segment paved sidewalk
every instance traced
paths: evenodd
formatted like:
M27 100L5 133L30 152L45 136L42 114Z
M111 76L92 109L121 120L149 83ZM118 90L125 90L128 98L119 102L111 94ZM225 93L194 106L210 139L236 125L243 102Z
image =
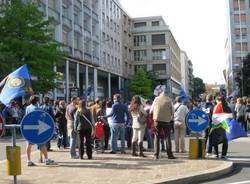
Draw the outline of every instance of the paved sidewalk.
M17 177L18 179L18 184L48 184L67 183L71 184L75 183L96 184L105 184L103 183L112 184L127 184L134 183L138 184L157 183L196 183L207 178L212 178L229 172L232 167L232 162L220 160L211 160L207 159L203 160L191 160L187 159L187 154L174 154L179 158L175 160L168 160L165 153L161 153L162 157L158 160L153 160L152 152L147 152L147 158L137 158L131 157L129 153L125 155L119 154L115 155L106 153L102 154L93 154L93 160L86 159L82 160L78 159L74 160L69 158L69 150L59 150L57 151L49 152L50 158L54 159L57 163L57 165L51 166L46 166L43 164L38 164L34 167L26 167L26 157L22 156L22 175ZM13 183L13 177L9 176L6 176L6 161L0 161L0 184L4 184ZM39 152L34 152L32 157L35 162L39 157Z

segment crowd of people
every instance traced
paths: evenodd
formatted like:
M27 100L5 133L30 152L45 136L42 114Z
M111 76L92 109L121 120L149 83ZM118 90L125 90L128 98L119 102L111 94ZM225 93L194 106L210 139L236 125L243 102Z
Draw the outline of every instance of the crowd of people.
M23 106L14 99L8 106L0 105L0 114L4 119L6 124L18 124L24 115L39 109L49 113L51 117L55 120L57 133L57 147L60 149L69 149L69 156L73 159L84 159L85 150L88 159L92 159L93 149L102 153L109 151L110 154L126 154L130 148L132 157L145 157L144 150L154 151L154 159L160 159L160 151L166 151L168 159L175 159L172 148L172 143L171 139L174 134L175 152L185 153L185 136L191 132L186 125L185 118L189 111L193 109L200 109L207 113L210 119L210 124L205 133L205 137L208 155L214 154L219 158L218 144L223 144L221 158L226 158L228 146L228 142L223 128L218 128L211 131L213 122L219 113L228 113L240 123L246 132L249 130L250 118L250 98L234 98L226 99L221 96L214 99L212 95L205 95L200 102L196 102L192 101L184 103L182 97L177 96L174 104L165 90L162 90L153 102L143 99L137 95L133 96L130 103L123 104L121 94L115 94L112 99L103 99L97 98L93 103L77 97L72 97L68 104L63 100L59 100L53 101L47 97L43 97L43 102L39 104L39 98L34 95L31 96L27 105ZM38 145L41 154L38 162L43 162L47 165L54 164L54 161L48 157L48 151L52 151L50 141L42 145ZM35 165L31 158L31 153L32 143L27 143L27 165L31 166ZM10 135L7 130L5 135ZM218 134L223 136L219 138Z

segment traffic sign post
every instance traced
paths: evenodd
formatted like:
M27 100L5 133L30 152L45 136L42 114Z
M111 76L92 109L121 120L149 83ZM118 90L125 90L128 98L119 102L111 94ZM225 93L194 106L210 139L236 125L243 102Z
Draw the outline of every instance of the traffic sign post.
M52 138L53 134L54 134L55 126L53 118L46 112L38 110L36 111L34 111L28 114L22 119L21 124L21 132L24 138L29 142L33 144L43 144L45 143Z
M208 115L204 112L200 110L193 110L189 112L186 118L186 123L189 129L190 129L195 132L199 132L203 131L208 127L209 123L209 119Z
M2 117L0 115L0 137L2 137L4 133L4 122Z
M197 133L196 135L196 139L190 139L189 148L189 158L192 159L201 158L205 158L205 145L206 141L203 139L199 139L198 133L203 131L208 127L209 123L209 119L208 115L204 112L200 110L193 110L189 112L186 118L186 123L188 127L188 128Z

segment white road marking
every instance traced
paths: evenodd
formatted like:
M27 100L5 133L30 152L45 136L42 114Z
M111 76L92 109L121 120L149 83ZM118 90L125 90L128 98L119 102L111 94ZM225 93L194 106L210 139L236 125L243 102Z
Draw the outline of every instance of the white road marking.
M226 183L229 184L250 184L250 180L245 180L247 181L242 181L231 183Z

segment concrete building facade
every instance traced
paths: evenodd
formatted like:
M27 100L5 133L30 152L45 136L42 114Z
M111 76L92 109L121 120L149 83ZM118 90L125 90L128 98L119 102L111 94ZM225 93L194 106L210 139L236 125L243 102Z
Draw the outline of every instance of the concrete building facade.
M193 87L193 82L192 84L193 78L193 66L191 61L188 57L185 51L181 51L181 80L182 86L187 95L192 97Z
M98 97L109 97L113 94L121 91L124 87L122 52L122 9L116 0L47 0L42 0L39 9L44 12L46 18L53 17L54 21L51 27L54 31L54 38L65 45L64 49L69 55L64 64L55 68L55 71L61 75L61 80L58 80L59 88L55 89L54 94L54 98L64 98L68 101L72 95L87 96L91 99Z
M151 17L133 18L131 27L132 41L132 62L134 66L134 72L136 72L138 68L143 68L154 73L157 78L158 83L165 84L169 87L169 92L178 95L181 82L181 68L180 53L180 49L172 33L162 17L158 16L156 17Z
M241 77L242 61L247 54L249 53L250 49L250 23L249 25L250 19L250 1L246 0L227 0L228 28L228 38L225 45L227 59L226 70L226 82L229 95L233 93L241 96L241 82L242 84Z

